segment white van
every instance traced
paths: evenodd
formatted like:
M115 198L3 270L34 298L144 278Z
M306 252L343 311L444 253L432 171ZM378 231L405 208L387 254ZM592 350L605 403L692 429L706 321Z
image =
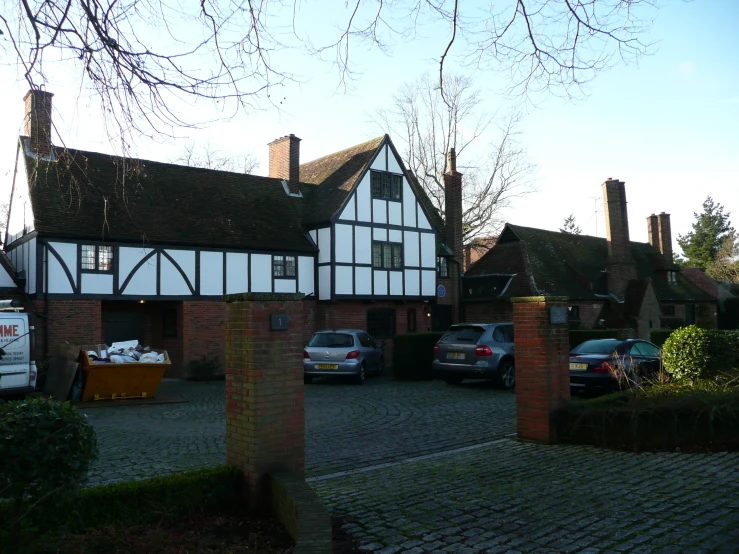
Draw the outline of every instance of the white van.
M0 396L20 395L35 391L37 376L35 362L31 360L31 334L34 328L29 325L28 314L14 311L2 311L0 315L0 347L5 353L0 360Z

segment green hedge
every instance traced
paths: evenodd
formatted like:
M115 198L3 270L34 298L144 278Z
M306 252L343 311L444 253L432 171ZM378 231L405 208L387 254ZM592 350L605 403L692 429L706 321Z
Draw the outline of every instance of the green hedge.
M45 532L62 528L72 531L97 528L117 524L131 525L142 524L154 524L170 521L192 514L225 511L237 507L240 500L242 473L232 465L196 470L143 480L118 483L85 488L71 495L57 498L52 502L40 503L28 514L26 523ZM0 529L7 529L13 514L11 501L0 502Z
M665 342L670 335L673 331L670 329L653 329L650 334L650 341L657 346L662 347Z
M616 338L623 335L623 331L619 329L584 329L580 330L569 330L569 338L570 350L588 340L601 339Z
M721 331L704 329L691 325L672 332L663 345L663 356L665 371L675 379L693 381L699 379L710 379L739 368L739 333L731 331Z
M393 376L400 380L429 380L434 378L432 367L434 346L443 335L443 332L425 332L421 333L411 333L394 336L393 353Z
M618 393L597 399L570 403L554 412L553 417L559 443L584 444L616 449L642 451L673 451L678 448L683 451L739 451L739 390L729 391L713 391L699 390L688 392L677 390L671 394L668 389L657 394L635 397L629 393Z

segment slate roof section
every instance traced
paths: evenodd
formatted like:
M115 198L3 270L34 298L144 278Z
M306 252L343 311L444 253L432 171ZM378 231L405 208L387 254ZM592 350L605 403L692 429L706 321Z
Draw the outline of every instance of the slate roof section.
M567 296L574 300L603 300L605 296L599 289L608 257L607 242L605 238L569 234L507 224L500 236L498 243L469 270L466 275L477 276L489 274L512 273L518 274L506 293L505 298L518 295L519 290L523 295L544 295ZM658 250L648 243L631 242L631 254L637 266L637 276L639 280L649 279L659 300L663 302L711 302L716 300L701 290L678 271L676 286L668 283L664 269L668 268ZM630 284L632 297L643 284Z
M288 197L279 179L183 166L152 161L131 159L86 151L57 149L57 159L53 162L38 161L34 157L26 156L29 190L36 230L41 234L64 238L127 241L147 243L193 245L229 248L306 252L315 252L315 248L306 236L300 222L299 199Z

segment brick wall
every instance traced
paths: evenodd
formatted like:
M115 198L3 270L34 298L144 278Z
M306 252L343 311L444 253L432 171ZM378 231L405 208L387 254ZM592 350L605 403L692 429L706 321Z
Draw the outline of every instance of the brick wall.
M596 302L578 301L569 303L570 306L579 306L580 322L580 329L591 329L596 327L598 317L603 307L603 302Z
M650 284L646 290L638 317L637 337L646 340L651 340L651 330L660 328L661 309L654 290Z
M552 412L569 400L570 392L568 327L564 324L556 325L549 324L549 307L567 307L567 302L563 300L536 297L525 299L514 299L513 310L513 318L515 329L517 431L519 440L532 441L548 444L556 442L551 416Z
M199 360L205 356L218 358L220 374L224 372L225 351L224 328L225 330L227 306L223 302L217 301L206 300L202 301L182 301L182 343L183 377L187 375L189 362L193 360Z
M489 302L468 303L463 304L463 321L471 323L509 322L513 320L513 307L511 303L507 301L487 301Z
M272 470L286 470L300 478L304 478L304 409L302 352L303 344L304 308L297 295L263 294L230 296L228 304L222 304L226 309L225 337L226 349L226 451L227 463L240 468L245 476L250 507L254 508L264 504L267 500L262 497L265 475ZM290 328L286 331L270 331L270 316L274 313L287 313L290 319Z
M413 308L416 312L416 332L424 332L430 330L430 318L426 318L423 302L410 303L378 302L369 303L345 301L329 304L316 304L315 309L314 327L315 331L326 329L351 328L367 330L367 311L372 309L385 308L395 309L396 321L396 334L404 334L408 332L408 309ZM387 368L392 367L393 339L384 339L385 347L383 352L385 364ZM375 337L380 343L382 338Z
M67 342L78 345L93 344L98 344L103 342L102 304L100 300L75 300L49 299L48 301L40 300L34 301L34 306L37 312L45 314L47 318L31 317L36 329L36 359L40 360L46 357L45 346L45 334L48 334L48 349L52 352L56 345Z

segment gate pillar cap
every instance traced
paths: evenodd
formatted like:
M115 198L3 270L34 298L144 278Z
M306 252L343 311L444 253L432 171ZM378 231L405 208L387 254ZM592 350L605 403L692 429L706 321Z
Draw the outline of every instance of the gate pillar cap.
M566 296L527 296L525 297L512 297L510 300L511 303L539 303L543 302L547 303L556 302L567 302L570 298Z
M269 301L283 302L286 301L300 301L306 298L306 295L302 293L241 293L237 294L229 294L222 297L222 301L229 303L247 301L245 302L254 301L260 302Z

